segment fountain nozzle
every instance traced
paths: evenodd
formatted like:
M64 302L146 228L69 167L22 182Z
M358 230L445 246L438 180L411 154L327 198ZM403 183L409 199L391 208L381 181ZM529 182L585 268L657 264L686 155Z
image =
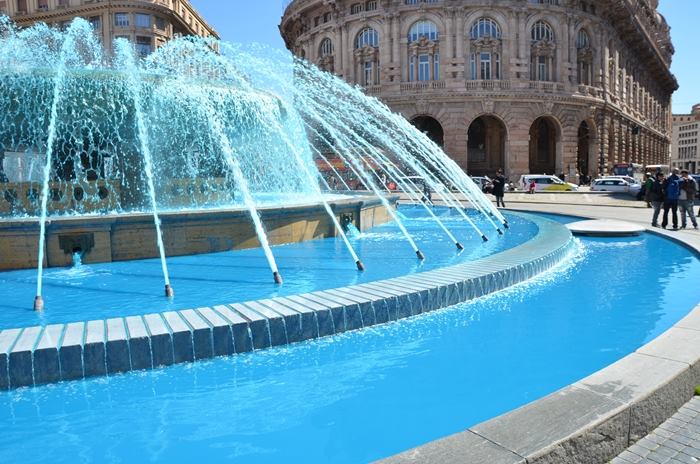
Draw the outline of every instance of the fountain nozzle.
M44 310L44 302L42 296L36 296L34 302L34 311L40 312Z
M487 236L486 235L482 235L482 237L481 237L483 241L483 242L487 242L489 240Z
M503 235L503 231L499 228L498 227L497 231L499 235Z
M425 259L425 257L423 253L419 250L416 250L416 254L418 258L418 259L423 260Z
M165 286L165 296L168 298L173 298L174 296L174 291L171 285L167 284Z
M456 242L455 244L458 250L464 250L464 246L459 242Z
M356 263L357 269L360 271L364 271L365 269L364 265L361 260L357 260Z
M274 282L277 284L282 284L283 282L283 280L280 274L276 271L274 271L273 274Z
M509 229L510 227L509 228L509 223L506 221L503 222L504 228Z

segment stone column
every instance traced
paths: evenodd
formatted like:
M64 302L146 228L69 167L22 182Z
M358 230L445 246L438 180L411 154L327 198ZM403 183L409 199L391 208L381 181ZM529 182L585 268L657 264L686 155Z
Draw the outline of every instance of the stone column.
M343 66L342 72L345 79L350 82L354 82L354 77L352 71L354 66L353 57L354 42L353 44L349 37L347 24L343 24L340 26L341 30L341 39L344 47L339 51L343 56L342 60Z
M465 8L457 8L455 17L456 27L455 37L456 45L455 61L462 64L457 73L457 79L463 79L465 75L465 69L468 65L468 58L465 57L464 45L466 41L464 27L465 29L465 19L464 14Z
M602 114L604 115L600 118L599 131L599 149L598 158L596 162L597 166L596 172L602 176L605 172L605 167L609 154L609 137L610 119L608 115ZM591 166L590 171L590 175L594 172Z
M443 63L449 63L454 57L454 8L447 8L445 14L447 19L446 23L445 38L445 49L440 51L443 58Z

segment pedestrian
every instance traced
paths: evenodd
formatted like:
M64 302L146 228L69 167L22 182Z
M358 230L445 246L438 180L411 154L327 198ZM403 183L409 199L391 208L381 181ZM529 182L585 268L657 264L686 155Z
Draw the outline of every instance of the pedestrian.
M689 176L688 170L681 170L680 191L678 204L681 212L681 228L685 229L687 225L687 216L688 214L695 230L699 228L693 211L694 201L698 190L698 186L693 178Z
M661 172L657 172L654 180L649 189L649 201L651 202L653 209L652 223L650 224L654 227L659 227L658 219L664 200L664 192L663 188L664 184L664 174Z
M506 181L501 169L497 169L496 175L492 181L492 194L496 197L497 207L501 207L505 208L504 196Z
M654 182L654 180L651 173L647 172L644 176L644 182L643 186L644 190L644 198L648 208L652 208L651 201L651 194L650 190Z
M680 194L680 177L678 176L679 170L675 167L672 173L664 182L664 202L663 206L664 210L662 225L662 228L666 228L668 224L668 214L670 210L672 213L672 222L674 231L678 229L678 201Z
M536 190L536 183L534 179L531 179L529 185L529 194L534 194Z

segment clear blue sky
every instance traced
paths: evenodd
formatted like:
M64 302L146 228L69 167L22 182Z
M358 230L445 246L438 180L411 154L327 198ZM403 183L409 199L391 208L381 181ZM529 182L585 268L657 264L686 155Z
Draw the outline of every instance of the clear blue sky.
M245 43L254 42L262 43L280 49L285 49L277 27L287 0L190 0L194 5L218 32L223 40ZM676 51L672 69L680 84L679 90L674 94L673 105L673 113L688 113L693 104L700 103L700 29L697 24L700 17L700 0L660 0L660 11L666 18L672 29L672 38Z

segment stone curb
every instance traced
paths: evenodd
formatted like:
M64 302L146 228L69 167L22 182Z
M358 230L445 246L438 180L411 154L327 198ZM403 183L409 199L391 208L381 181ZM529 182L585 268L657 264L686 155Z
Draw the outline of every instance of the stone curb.
M695 386L700 384L700 303L685 317L668 330L633 353L577 382L519 408L455 434L426 444L380 461L386 463L459 463L463 464L578 463L607 463L653 430L671 416L693 396ZM676 241L700 255L700 249L677 238L657 230L646 231Z
M98 376L109 375L234 354L293 343L406 318L450 306L500 290L528 279L558 264L570 251L573 241L570 233L565 227L543 218L525 215L539 226L539 233L527 243L471 263L465 263L422 273L358 285L291 296L202 308L92 321L4 330L0 331L0 390Z

